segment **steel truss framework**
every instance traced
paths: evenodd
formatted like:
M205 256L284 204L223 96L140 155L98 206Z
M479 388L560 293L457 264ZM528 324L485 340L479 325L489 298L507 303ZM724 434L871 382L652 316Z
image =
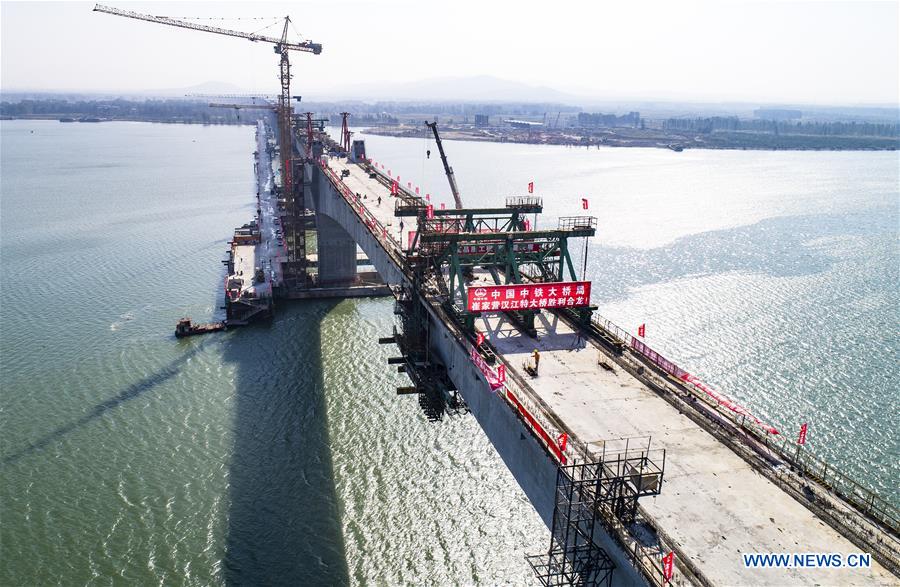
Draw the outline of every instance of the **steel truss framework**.
M423 275L423 281L433 278L440 293L446 297L446 305L470 332L474 331L474 319L481 314L467 310L467 289L475 268L486 269L495 285L542 281L547 282L579 279L570 253L570 238L591 237L596 233L596 218L590 216L561 218L556 229L527 230L526 215L542 211L542 201L535 197L508 198L505 208L434 210L429 218L423 206L398 201L396 213L402 216L411 216L414 208L418 221L418 228L410 248L410 262L416 272ZM538 310L509 311L506 315L523 330L534 336L534 320ZM587 321L593 307L578 310Z
M400 287L393 290L396 300L394 312L397 317L397 326L394 327L393 336L381 342L395 342L403 357L389 360L389 364L399 364L398 371L407 373L413 385L409 387L398 388L398 394L418 394L420 407L430 421L441 420L444 414L455 414L464 413L469 410L449 376L445 366L430 352L430 324L425 308L413 293L413 289L408 287Z
M665 464L665 450L650 451L648 438L645 445L637 449L630 448L628 440L622 453L606 454L606 444L601 455L592 454L593 460L558 468L550 547L547 553L526 557L541 584L547 587L567 585L594 586L610 586L615 565L607 553L595 540L595 531L602 532L614 522L629 524L635 521L638 497L660 494Z

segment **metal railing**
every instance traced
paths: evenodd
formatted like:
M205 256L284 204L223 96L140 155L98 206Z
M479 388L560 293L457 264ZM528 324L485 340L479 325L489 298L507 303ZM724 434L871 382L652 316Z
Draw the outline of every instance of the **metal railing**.
M597 218L592 216L572 216L568 217L559 217L558 222L558 230L571 230L592 229L597 227Z
M495 390L513 412L517 414L525 426L533 435L551 458L561 466L573 465L578 463L590 462L596 458L588 445L575 438L569 438L568 434L550 418L548 411L533 398L530 392L516 384L513 380L508 379ZM655 547L646 545L632 535L626 525L606 512L600 511L600 515L606 528L610 534L620 545L635 568L640 571L650 584L660 587L666 585L663 575L661 556L667 552L675 552L680 566L682 561L688 560L676 543L666 538L647 515L642 515L642 521L657 534L658 543ZM563 449L560 440L564 433L567 438ZM693 576L699 572L695 569L691 569ZM469 344L469 353L475 348Z
M857 510L889 528L895 533L900 533L900 510L875 492L854 480L831 464L815 455L807 449L800 449L788 438L771 434L768 427L742 413L722 407L721 402L710 397L705 391L682 379L686 372L673 362L634 337L627 331L595 313L591 319L593 324L623 342L626 347L677 381L663 380L663 385L678 385L738 427L744 430L803 473L819 482L853 505Z
M510 196L505 199L505 207L510 208L529 207L527 208L543 207L543 202L542 197L536 196Z
M769 438L766 445L809 477L827 487L850 503L858 510L883 523L895 533L900 533L900 511L874 491L862 485L834 466L803 447L797 445L787 438L777 440Z
M676 364L634 337L626 330L597 314L590 316L593 325L618 340L638 357L670 377L658 379L663 386L675 386L688 392L738 427L746 431L805 474L829 488L859 510L897 533L899 516L898 509L870 489L863 486L807 450L799 450L786 437L774 438L767 428L739 413L725 408L705 391L682 379L686 372ZM504 401L519 417L551 457L563 466L589 459L591 454L588 446L569 436L550 416L547 408L527 391L508 378L496 391ZM693 578L705 582L697 569L683 556L678 546L644 516L645 520L657 533L659 544L651 548L635 539L624 525L613 520L607 520L607 527L623 547L634 565L655 585L664 585L660 553L667 550L678 554L679 566L689 571ZM387 228L369 211L363 203L323 161L320 166L330 181L389 254L402 265L403 251L398 241L388 234ZM591 216L559 217L558 229L571 230L596 228L597 219ZM458 232L461 227L446 219L428 219L425 228L442 232ZM560 443L563 434L567 434L565 446ZM515 198L532 201L532 196Z
M321 168L330 182L338 191L360 219L365 224L376 240L380 243L387 253L394 257L400 267L403 266L403 253L400 243L390 235L388 230L368 209L363 202L353 191L349 189L332 169L326 163L322 161Z

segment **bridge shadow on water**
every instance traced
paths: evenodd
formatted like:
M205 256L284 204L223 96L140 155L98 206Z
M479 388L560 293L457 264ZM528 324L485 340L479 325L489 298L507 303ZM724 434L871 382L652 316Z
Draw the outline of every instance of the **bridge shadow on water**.
M349 573L345 556L340 513L333 472L324 393L321 321L337 302L320 301L281 305L272 324L247 327L229 337L224 352L225 361L235 366L234 443L229 472L230 509L228 515L224 576L228 585L348 585Z

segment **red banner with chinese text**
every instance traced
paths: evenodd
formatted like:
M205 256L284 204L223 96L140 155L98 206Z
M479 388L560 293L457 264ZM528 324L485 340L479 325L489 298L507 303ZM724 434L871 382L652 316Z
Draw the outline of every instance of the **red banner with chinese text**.
M585 281L576 282L560 282L480 286L473 285L468 288L468 302L467 307L469 311L502 311L515 310L565 308L586 306L590 304L590 292L591 282Z
M808 424L804 422L801 426L797 442L797 444L802 445L806 443L807 432L808 428Z
M763 422L744 408L710 388L700 380L689 373L683 372L681 379L706 393L706 394L720 405L753 421L762 428L768 432L774 434L779 434L778 430L771 426Z
M516 408L519 413L537 435L537 436L543 440L549 450L554 454L558 461L564 465L567 464L567 456L557 443L551 437L534 416L528 412L524 405L520 402L510 388L506 387L506 397Z
M670 552L665 556L663 558L663 577L665 582L669 582L673 578L674 572L674 552Z
M499 380L498 376L482 357L474 347L470 350L470 356L473 362L485 377L491 390L494 391L502 386L503 382Z

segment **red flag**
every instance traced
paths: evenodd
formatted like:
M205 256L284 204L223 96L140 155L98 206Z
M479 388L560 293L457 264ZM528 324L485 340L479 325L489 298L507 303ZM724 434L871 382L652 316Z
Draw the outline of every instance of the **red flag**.
M533 181L528 183L528 193L533 193L534 187L534 183Z
M419 188L420 187L416 186L415 191L416 195L419 195Z
M504 364L500 364L497 369L497 374L498 382L502 384L506 382L506 367Z
M644 336L645 338L645 324L641 324L638 328L638 336L643 338Z
M433 205L430 204L426 206L426 218L431 220L434 216L433 211L434 213L434 209Z
M485 337L483 333L479 331L479 332L476 333L476 346L480 347L483 343L485 339Z
M411 182L407 182L408 188L411 188L412 186Z
M662 558L663 566L663 576L665 581L667 582L671 580L673 576L674 572L674 554L675 553L671 552Z
M526 231L530 231L531 229L531 224L529 219L525 219L524 222L524 230Z
M583 209L586 210L588 209L588 199L586 198L582 198L581 200Z
M558 444L560 451L565 451L566 449L568 437L567 433L563 433L559 436L558 440Z
M806 443L806 439L808 427L808 423L803 423L800 428L800 430L797 442L799 445L803 445Z
M391 175L391 171L392 170L388 169L387 173L390 178Z
M426 198L425 196L426 201L430 201L430 194L426 194Z
M392 182L390 194L393 195L397 195L398 193L398 184L396 180Z
M441 202L443 203L440 203L440 209L443 210L445 209L445 203Z

